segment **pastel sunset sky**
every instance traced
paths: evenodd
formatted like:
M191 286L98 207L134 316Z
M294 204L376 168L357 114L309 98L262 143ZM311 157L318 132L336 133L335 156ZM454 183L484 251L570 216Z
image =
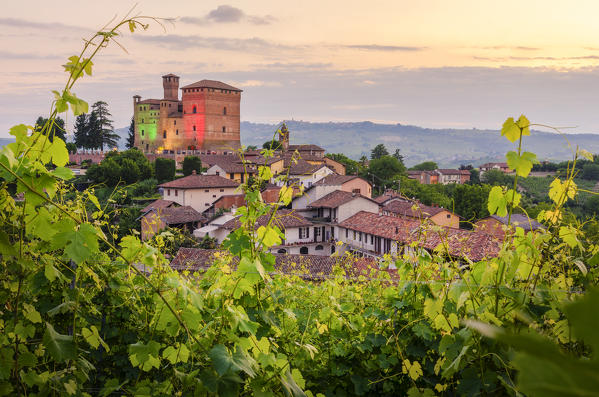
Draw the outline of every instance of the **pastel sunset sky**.
M436 0L408 1L305 0L296 2L263 0L221 2L189 0L158 1L141 0L133 13L173 19L132 35L124 29L120 41L128 53L112 45L95 60L94 77L84 79L73 91L91 104L100 99L108 102L117 128L127 126L132 114L132 95L139 94L144 98L162 98L161 74L174 73L181 77L182 86L205 78L223 81L243 89L242 121L277 122L286 119L313 121L364 121L410 124L434 128L499 128L506 117L525 113L531 121L558 126L578 126L569 132L599 133L599 1ZM83 39L115 17L122 17L136 2L121 0L86 1L26 1L3 2L0 22L0 136L5 137L11 124L33 123L38 116L47 114L52 90L61 88L66 78L61 65L81 48Z

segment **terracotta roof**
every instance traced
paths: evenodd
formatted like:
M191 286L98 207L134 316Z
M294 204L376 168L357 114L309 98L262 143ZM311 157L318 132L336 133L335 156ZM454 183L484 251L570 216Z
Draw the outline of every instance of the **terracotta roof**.
M292 163L289 167L289 175L310 175L314 173L320 169L327 166L323 164L312 164L302 159L298 159L296 163Z
M321 280L332 275L335 266L344 266L348 272L348 276L356 276L360 274L368 274L370 270L374 269L379 270L375 259L371 258L354 258L341 256L337 257L314 255L275 254L275 272L291 275L296 275L302 278L310 280ZM222 257L229 254L227 251L219 250L209 250L193 248L180 248L170 265L173 269L181 271L187 270L191 272L204 272L216 262L218 257ZM232 257L230 265L232 268L236 268L238 263L238 258Z
M290 145L288 146L288 150L293 151L297 150L298 152L305 151L320 151L324 152L325 150L323 148L313 144L298 144L296 145Z
M238 155L234 154L199 154L195 156L200 157L203 166L207 168L215 164L227 162L235 162L240 161L240 157Z
M204 188L235 187L236 187L240 184L233 180L228 179L218 175L197 175L193 174L188 176L181 178L159 185L159 187L168 188L179 188L183 189Z
M171 206L176 203L172 201L168 200L159 199L149 204L144 208L141 211L142 214L147 212L151 210L152 209L163 209Z
M242 173L253 174L257 173L256 166L250 163L245 165L239 160L236 162L228 162L230 161L217 162L210 167L218 166L224 171L228 173Z
M488 162L490 163L486 163L479 166L479 168L492 168L496 166L502 168L508 168L508 167L507 163L503 162Z
M522 228L526 231L536 230L545 228L542 224L533 219L528 218L525 214L512 214L510 221L513 226ZM489 216L507 226L508 220L508 216L502 217L495 215Z
M141 101L140 101L136 104L147 104L160 105L161 101L160 99L146 99Z
M400 198L404 197L400 194L396 192L392 191L390 192L388 191L383 194L373 199L375 201L380 204L384 203L385 202L394 198Z
M485 233L438 226L428 229L422 226L420 222L396 217L379 215L362 211L340 223L339 226L349 229L393 240L405 245L415 243L420 247L430 250L437 248L442 244L448 248L448 253L453 256L467 258L473 261L479 261L485 258L497 256L501 246L501 241L494 237Z
M185 86L181 89L196 88L211 88L225 90L229 90L233 91L242 92L242 90L222 82L213 80L208 80L204 79Z
M415 218L428 218L446 210L446 209L439 207L428 206L418 202L399 199L393 199L393 200L386 202L383 207L383 211L387 211L403 216Z
M358 176L354 175L341 175L331 174L314 183L313 185L330 186L339 186L343 184L356 178L363 179ZM368 184L371 184L365 180Z
M308 203L308 207L317 208L336 208L343 204L351 201L357 198L363 198L367 200L374 201L359 194L338 190L332 192L309 204Z
M279 209L273 222L277 226L283 230L287 228L311 226L312 224L297 212L291 210ZM229 230L235 230L241 226L238 217L227 222L222 227ZM269 220L269 215L263 215L257 219L256 226L265 226Z
M170 207L159 210L157 212L167 225L173 225L186 223L193 222L202 222L207 219L190 206L182 206L180 207Z
M437 169L435 171L441 174L448 175L470 175L470 173L468 170L450 169Z

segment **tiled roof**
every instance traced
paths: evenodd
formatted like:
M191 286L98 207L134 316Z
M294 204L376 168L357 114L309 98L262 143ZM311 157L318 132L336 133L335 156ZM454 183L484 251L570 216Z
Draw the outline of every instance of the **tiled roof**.
M200 81L190 84L186 86L182 87L182 89L195 88L211 88L241 92L242 90L225 83L219 81L209 80L204 79Z
M353 175L341 175L331 174L314 183L313 185L330 186L339 186L343 184L356 178L360 178L359 176Z
M141 101L140 101L136 104L147 104L160 105L161 101L160 99L146 99Z
M202 166L207 168L213 165L226 162L236 162L240 161L240 157L236 154L200 154L195 156L201 158Z
M441 174L448 175L470 175L470 173L468 170L450 169L437 169L436 171Z
M159 185L159 187L168 188L179 188L183 189L202 188L236 187L240 184L237 182L218 175L199 175L193 174L188 176L181 178Z
M401 194L398 193L393 191L388 191L383 194L373 199L375 201L380 204L384 203L385 202L394 198L402 198Z
M333 269L336 265L345 266L348 271L349 276L363 274L368 274L369 269L378 269L375 259L369 258L334 257L317 255L307 255L275 254L275 272L291 275L296 275L302 278L312 280L321 280L332 275ZM193 248L180 248L170 265L173 269L181 271L187 270L191 272L204 272L216 262L217 258L228 254L226 251L218 250L208 250ZM233 257L229 266L235 269L238 263L238 258Z
M311 226L312 224L301 215L295 211L283 209L279 209L276 214L275 219L273 223L280 228L283 229L295 227L302 227ZM241 224L237 218L226 222L223 226L225 229L232 230L239 228ZM265 226L269 220L269 215L263 215L257 219L256 226Z
M298 152L307 151L320 151L324 152L326 150L314 144L300 144L298 145L290 145L288 146L288 150L293 151L297 150Z
M395 199L385 203L382 210L390 212L403 216L415 218L428 218L446 210L444 208L428 206L418 202L399 199Z
M218 166L224 171L228 173L242 173L253 174L257 173L255 165L251 164L246 164L244 168L244 164L239 161L237 162L218 162L211 166Z
M185 223L194 222L202 222L206 220L198 211L189 206L183 206L179 207L171 207L158 210L159 215L163 219L166 224L171 225L181 224Z
M486 163L479 166L479 168L490 168L497 167L504 168L508 168L508 166L506 162L488 162L490 163Z
M544 228L542 224L533 219L528 218L525 214L512 214L510 221L513 226L522 228L526 231L536 230ZM508 216L502 217L496 215L493 215L490 217L504 224L507 225L508 221Z
M361 197L368 200L372 200L365 197L355 193L338 190L332 192L309 204L308 203L308 207L317 208L336 208L356 198Z
M296 163L292 163L289 167L289 175L310 175L314 173L320 169L327 166L323 164L312 164L302 159L298 159Z
M168 200L159 199L149 204L144 208L141 211L142 214L154 209L158 210L159 209L163 209L171 206L176 203L175 202Z
M443 244L447 246L449 255L471 259L473 261L479 261L485 258L497 256L502 243L494 237L485 233L437 226L429 230L418 221L389 216L384 216L362 211L340 223L341 227L393 240L405 245L415 243L420 247L432 250Z

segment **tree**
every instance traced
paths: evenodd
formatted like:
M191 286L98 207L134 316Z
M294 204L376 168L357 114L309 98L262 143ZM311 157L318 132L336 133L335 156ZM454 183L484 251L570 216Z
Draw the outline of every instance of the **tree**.
M469 184L479 184L480 182L480 171L474 168L469 170L470 174L470 179Z
M156 158L154 165L156 178L158 181L158 183L161 183L173 180L175 176L176 166L175 160L163 158Z
M379 159L384 156L388 156L389 154L388 150L386 148L383 144L379 144L373 148L371 152L371 158L372 160L377 159Z
M371 160L365 176L368 180L373 180L367 176L374 176L374 185L384 188L389 187L397 181L401 175L405 173L405 166L395 157L386 155L376 159Z
M108 118L112 115L108 110L108 104L103 101L98 101L92 105L92 116L95 116L93 124L90 116L90 132L93 137L92 140L94 143L94 148L98 148L104 151L104 146L111 148L116 147L120 136L114 132L113 121Z
M130 127L129 125L127 140L126 145L127 149L131 149L131 148L135 147L135 121L133 116L131 119Z
M488 185L458 185L453 186L453 192L452 197L455 212L462 217L465 222L471 222L485 217L489 215L487 204L488 197L491 187Z
M400 153L400 149L396 149L393 155L393 157L394 157L399 160L402 164L404 164L403 160L404 158L402 154Z
M513 177L499 170L493 169L491 170L485 171L481 177L482 182L492 185L511 186L513 183Z
M265 142L264 142L262 146L263 149L278 150L281 148L281 145L279 141L275 140L270 140Z
M77 148L82 148L86 149L91 148L90 144L89 129L89 116L84 113L77 116L75 121L74 130L74 142Z
M432 171L438 169L438 166L436 162L431 161L427 161L416 165L415 165L409 169L411 170L422 171Z
M77 152L77 148L75 144L72 142L67 142L66 145L66 147L69 153L72 154Z
M581 176L583 179L599 181L599 164L589 163L583 166Z
M65 123L63 119L59 117L57 117L49 122L48 119L40 116L36 121L35 126L36 130L40 130L45 129L43 134L48 135L50 141L52 142L55 136L56 137L66 141L65 132Z
M254 151L258 149L259 148L255 145L248 145L245 149L245 151Z
M104 183L108 186L114 186L121 182L129 184L148 179L152 177L153 171L152 166L144 155L138 149L131 149L122 152L112 151L108 153L100 164L91 165L86 174L87 178L92 182L98 184Z
M194 170L199 175L202 171L202 165L200 157L196 156L186 156L183 161L182 166L182 170L184 175L186 176L191 175Z

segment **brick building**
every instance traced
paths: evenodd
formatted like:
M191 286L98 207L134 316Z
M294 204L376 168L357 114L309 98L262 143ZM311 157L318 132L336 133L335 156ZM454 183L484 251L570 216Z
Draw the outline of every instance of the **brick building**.
M240 147L240 102L242 90L219 81L203 80L182 87L182 97L179 101L179 76L168 74L162 77L164 94L163 99L143 99L138 95L134 95L135 146L145 153L175 153L188 150L199 150L209 152L220 152L231 151Z

